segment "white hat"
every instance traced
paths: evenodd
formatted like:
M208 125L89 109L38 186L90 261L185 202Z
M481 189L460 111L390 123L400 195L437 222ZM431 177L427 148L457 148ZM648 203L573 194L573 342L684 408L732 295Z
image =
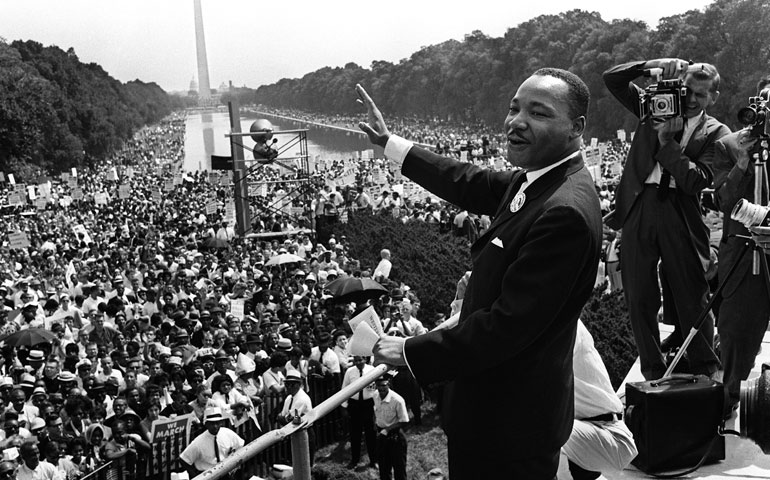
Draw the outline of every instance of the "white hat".
M204 422L212 422L224 420L224 417L221 408L217 407L207 407L204 412Z
M2 460L5 461L13 461L19 458L19 451L17 447L9 447L11 448L4 449L2 452Z

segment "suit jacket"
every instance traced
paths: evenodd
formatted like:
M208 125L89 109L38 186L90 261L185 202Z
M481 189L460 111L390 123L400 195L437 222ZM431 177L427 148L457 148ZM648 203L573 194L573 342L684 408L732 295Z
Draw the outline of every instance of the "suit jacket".
M720 279L726 278L727 272L733 264L737 261L745 241L739 238L729 238L733 235L739 235L750 236L748 229L740 223L731 218L732 210L739 199L744 198L753 203L757 203L754 198L754 168L751 162L745 172L736 167L737 153L740 149L738 142L738 131L720 139L715 146L716 151L713 162L714 174L715 201L718 207L723 214L723 232L719 252L718 274ZM753 254L749 251L745 255L728 282L724 287L722 294L725 298L732 296L751 272ZM759 276L758 280L763 281L763 277Z
M471 212L496 216L489 229L471 246L473 272L466 290L459 323L455 328L409 338L405 346L405 358L419 383L426 385L450 380L441 417L452 448L467 452L467 458L450 460L483 463L480 459L496 458L501 462L556 450L568 439L574 419L572 353L578 316L594 285L601 243L601 213L594 183L579 155L543 175L527 188L524 206L514 214L508 206L516 192L512 187L525 172L494 172L469 164L447 159L413 146L406 157L401 172L428 190Z
M638 125L615 196L615 209L606 220L607 225L617 230L622 228L638 196L644 188L644 183L657 162L670 173L676 182L677 189L686 195L680 195L683 220L688 228L693 246L707 264L709 257L709 232L702 219L699 195L702 189L711 185L713 177L711 166L716 140L730 132L727 127L709 115L703 115L683 153L679 144L673 141L662 148L650 121ZM639 95L643 90L631 82L643 74L643 62L631 62L613 67L603 74L605 83L610 92L631 112L640 117Z

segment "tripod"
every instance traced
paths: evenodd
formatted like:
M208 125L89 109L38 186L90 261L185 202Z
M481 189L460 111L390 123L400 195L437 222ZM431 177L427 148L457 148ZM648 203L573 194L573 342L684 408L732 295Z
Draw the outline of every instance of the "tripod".
M740 238L745 240L742 250L736 260L730 268L724 278L720 280L718 287L699 316L664 374L663 378L670 377L692 341L698 333L714 304L727 283L732 277L736 269L750 248L753 252L752 275L763 274L768 297L770 299L770 271L764 249L757 244L754 234L750 236L742 235L730 235L735 238ZM757 140L755 148L751 152L754 168L754 200L761 203L762 196L762 184L768 185L766 163L768 159L768 137L764 135ZM766 235L770 235L769 230Z

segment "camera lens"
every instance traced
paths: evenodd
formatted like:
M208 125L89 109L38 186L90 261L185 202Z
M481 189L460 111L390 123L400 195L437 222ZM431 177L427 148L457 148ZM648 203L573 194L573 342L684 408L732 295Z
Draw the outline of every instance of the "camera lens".
M746 126L752 125L756 122L758 113L753 107L743 107L738 111L737 116L738 121L743 125Z
M740 437L752 439L762 450L766 454L770 454L770 367L767 363L762 365L762 374L758 378L741 382L740 401Z

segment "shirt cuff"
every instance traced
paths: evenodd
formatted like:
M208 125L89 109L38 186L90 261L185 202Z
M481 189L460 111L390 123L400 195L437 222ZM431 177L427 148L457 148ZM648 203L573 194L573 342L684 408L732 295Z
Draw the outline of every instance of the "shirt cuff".
M385 156L389 160L394 171L401 172L401 167L408 152L413 147L413 142L410 141L396 135L390 135L384 150Z
M409 362L406 353L406 341L404 344L404 349L403 354L406 365L410 372L412 376L412 377L416 378L414 372L409 364ZM407 341L409 340L408 338Z

